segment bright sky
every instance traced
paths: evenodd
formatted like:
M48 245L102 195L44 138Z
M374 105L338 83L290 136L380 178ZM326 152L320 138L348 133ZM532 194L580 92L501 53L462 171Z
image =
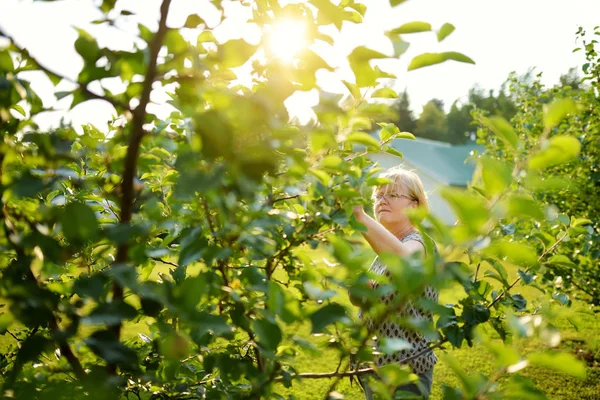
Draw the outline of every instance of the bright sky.
M419 113L423 104L433 97L442 99L447 107L458 98L465 98L469 88L476 84L486 89L497 89L512 70L523 74L532 66L543 72L543 82L553 85L569 68L583 64L583 53L571 53L575 46L575 31L580 25L589 30L600 23L600 0L572 0L568 2L556 0L410 0L392 10L387 0L362 0L369 7L362 25L345 24L340 40L334 49L325 49L324 58L338 70L336 79L323 72L318 74L319 81L329 91L344 91L339 79L353 80L353 74L341 60L356 46L361 44L386 53L391 53L391 46L382 32L414 20L430 22L436 30L447 21L456 26L456 30L441 43L437 43L434 33L423 33L404 36L412 45L400 60L381 64L382 69L396 74L398 78L392 86L399 90L408 89L415 116ZM77 34L73 26L84 28L97 38L100 45L126 50L131 48L138 19L155 30L160 0L119 0L116 7L136 12L120 30L89 24L92 20L103 17L94 9L92 0L66 0L54 2L42 2L30 0L2 0L0 27L28 49L43 65L74 79L84 63L72 46ZM248 9L235 2L227 2L226 21L214 31L220 41L244 36L250 43L258 40L256 29L240 29L249 16ZM172 27L182 26L189 13L197 13L212 27L218 22L219 13L209 0L173 0L168 23ZM114 110L108 103L96 100L80 104L66 115L76 125L89 122L104 130ZM473 65L451 62L410 72L405 72L412 57L423 52L449 51L459 51L473 58L477 64ZM296 96L286 103L293 113L305 118L308 109L315 101L314 92ZM50 82L35 75L30 76L33 86L41 95L47 107L55 103ZM42 128L55 125L60 117L66 114L64 110L39 116L37 120ZM167 99L157 90L152 99L159 104ZM170 111L156 106L154 112L165 115ZM111 89L120 87L118 82L109 83ZM61 83L59 89L69 88L69 84ZM54 107L65 108L59 101Z

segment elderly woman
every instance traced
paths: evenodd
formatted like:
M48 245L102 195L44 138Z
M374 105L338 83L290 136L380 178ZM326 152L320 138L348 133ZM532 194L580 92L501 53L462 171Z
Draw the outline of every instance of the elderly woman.
M415 173L399 167L395 167L380 175L393 183L375 188L373 195L375 220L365 213L362 206L356 206L353 211L356 219L366 227L367 231L362 233L369 244L377 254L390 253L404 257L419 252L426 252L422 236L412 225L405 211L417 207L429 208L421 180ZM412 347L394 354L379 356L376 362L378 366L393 363L397 363L422 351L428 347L428 341L423 336L396 323L397 318L410 317L420 319L432 319L431 314L415 306L412 302L408 302L386 320L373 327L374 321L368 319L364 322L372 329L378 338L396 338L406 340ZM404 385L397 388L397 392L404 391L422 395L424 399L428 399L431 391L433 371L437 358L432 351L407 362L419 377L419 381L415 384ZM370 271L382 275L387 273L386 266L376 257L371 266ZM432 287L426 287L423 296L437 302L439 293ZM368 400L373 399L373 393L364 381L375 377L360 380ZM382 301L390 305L394 294L383 297ZM372 286L376 287L377 283L371 282Z

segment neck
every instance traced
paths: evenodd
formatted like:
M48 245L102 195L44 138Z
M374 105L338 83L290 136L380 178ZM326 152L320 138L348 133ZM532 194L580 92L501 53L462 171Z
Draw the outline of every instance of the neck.
M407 224L400 227L396 226L393 228L388 228L386 227L393 235L399 239L401 239L405 237L411 233L415 232L415 231L414 227L409 224Z

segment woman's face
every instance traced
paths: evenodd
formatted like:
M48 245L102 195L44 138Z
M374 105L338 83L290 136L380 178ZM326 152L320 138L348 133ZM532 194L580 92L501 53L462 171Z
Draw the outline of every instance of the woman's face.
M374 210L376 218L381 224L387 227L393 226L399 224L404 224L410 222L405 212L406 210L417 206L418 202L409 195L407 188L404 184L390 184L378 188L375 193Z

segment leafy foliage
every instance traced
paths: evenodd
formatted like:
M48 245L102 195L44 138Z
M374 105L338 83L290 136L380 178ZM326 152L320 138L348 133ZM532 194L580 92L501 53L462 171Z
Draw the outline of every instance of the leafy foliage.
M351 370L350 357L366 365L373 361L372 334L336 296L341 289L360 302L366 316L378 320L388 316L391 309L382 308L380 296L396 290L395 307L418 299L426 285L442 286L457 281L464 289L464 296L455 305L418 304L436 315L436 325L406 320L406 325L436 340L435 348L449 343L457 347L487 340L483 325L493 328L506 344L497 352L498 374L471 379L454 363L466 397L503 392L493 382L522 358L507 347L512 337L541 334L528 313L538 313L503 273L505 263L519 264L524 282L535 286L537 275L548 272L547 266L567 262L559 256L566 241L589 240L584 221L538 213L543 203L515 181L526 175L529 189L544 190L533 161L546 151L543 143L530 144L506 134L507 125L491 124L493 132L512 146L500 144L502 151L520 155L513 166L497 169L494 160L482 161L482 182L468 191L448 189L442 192L460 219L458 226L446 227L432 215L415 215L415 221L441 245L440 254L430 250L427 260L384 257L392 275L372 291L362 249L345 239L362 228L351 215L352 205L366 202L369 187L384 183L377 175L379 169L364 155L383 150L393 140L412 139L412 134L383 123L379 139L368 134L374 123L390 117L388 107L359 94L373 88L382 98L393 95L379 83L390 76L370 61L389 57L365 47L356 47L347 58L356 82L345 82L352 97L344 98L324 91L317 85L316 72L331 68L315 51L304 50L291 65L260 55L265 43L251 44L240 38L220 43L198 15L186 18L186 29L198 29L197 42L187 42L177 29L166 26L171 1L162 0L157 31L138 25L140 44L125 52L102 47L94 37L81 29L74 46L85 62L72 90L57 97L73 96L71 106L98 97L111 103L119 115L107 136L92 126L83 126L81 135L67 125L47 133L39 130L32 118L44 111L39 97L22 77L24 71L39 70L56 82L63 77L47 69L13 41L0 51L1 189L2 213L0 294L3 304L0 331L17 339L18 344L2 356L3 394L28 398L104 398L132 393L160 398L277 398L275 382L290 385L300 378L333 378L330 393L342 377L363 373ZM313 26L359 23L366 7L352 1L311 0L309 5L258 1L252 4L252 23L264 28L285 16L294 16ZM340 370L324 375L302 375L293 369L294 356L315 346L295 334L297 327L308 324L339 353ZM316 124L302 127L291 123L283 101L295 92L317 89ZM148 109L154 82L175 84L169 104L176 109L166 120L158 120ZM582 377L581 362L559 354L539 354L528 361L543 367L564 360L561 370ZM379 369L384 383L374 389L381 394L410 378L407 368L394 365ZM321 246L327 248L336 260L336 270L316 270L307 250ZM128 87L123 93L100 95L90 89L110 77L119 77ZM412 66L432 65L449 59L471 62L466 56L453 52L417 57ZM99 6L106 19L99 24L113 24L128 14L115 14L115 1L103 1ZM393 45L401 33L427 31L427 23L412 23L388 34ZM252 86L239 86L234 68L244 65L252 68ZM565 163L580 155L571 137L554 144L570 151ZM124 338L121 330L128 323L141 329L137 337ZM386 351L397 351L403 345L386 339ZM316 29L309 34L310 41L328 39ZM154 274L157 264L169 266L169 273ZM564 111L546 119L560 125ZM480 265L491 266L484 276L478 275Z

